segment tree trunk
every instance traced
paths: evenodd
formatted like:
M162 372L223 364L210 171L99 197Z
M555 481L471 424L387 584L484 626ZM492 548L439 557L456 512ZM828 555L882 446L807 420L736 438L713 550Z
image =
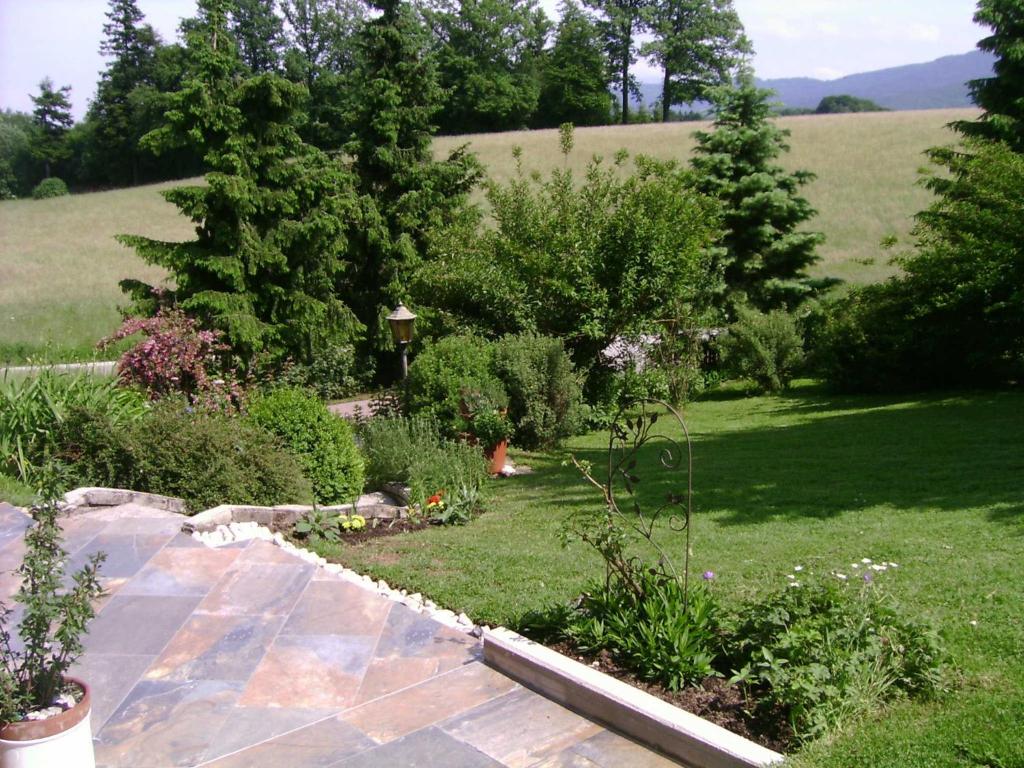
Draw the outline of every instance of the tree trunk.
M669 98L669 93L671 73L668 67L666 65L664 72L662 96L662 122L666 123L669 122L671 104Z
M629 96L629 91L628 87L629 81L629 71L628 50L626 55L623 60L621 75L621 121L623 125L628 124Z
M50 178L51 172L50 163L49 159L44 161L45 167L45 177L46 179Z

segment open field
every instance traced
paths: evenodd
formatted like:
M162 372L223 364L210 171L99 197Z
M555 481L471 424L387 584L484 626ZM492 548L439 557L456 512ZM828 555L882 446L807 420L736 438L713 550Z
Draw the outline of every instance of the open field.
M1024 765L1024 627L1020 613L1024 592L1020 576L1024 551L1024 397L1021 393L948 394L908 399L877 397L830 397L805 384L782 397L739 398L726 391L688 407L688 419L695 436L694 572L714 570L718 593L727 601L778 587L797 564L814 573L843 569L864 557L900 564L879 580L905 610L936 623L959 670L954 690L934 702L900 702L884 715L852 726L832 742L814 745L797 757L796 766L870 766L936 768ZM600 506L600 499L563 460L569 452L600 464L604 433L574 439L563 451L516 457L534 467L536 474L492 484L491 511L462 528L441 528L322 550L350 566L485 622L515 625L524 612L571 599L602 572L598 558L579 544L563 550L558 535L571 512ZM672 478L653 472L658 457L651 445L638 470L648 501L685 487L685 475ZM681 555L682 537L676 534L669 549Z
M137 233L170 240L188 239L193 227L157 194L166 184L39 201L27 200L0 202L0 362L43 356L54 360L90 358L93 342L117 326L116 306L124 300L116 282L125 277L158 279L161 272L140 263L133 253L112 240L116 233ZM921 153L930 146L952 142L954 136L942 127L952 119L972 116L973 110L932 111L783 118L779 122L792 131L792 151L785 159L786 167L811 169L820 176L806 192L820 214L814 225L828 236L817 272L856 282L876 281L892 272L877 245L888 234L904 235L910 228L912 214L929 203L929 193L915 185L918 169L927 164ZM610 158L620 147L661 157L687 158L693 145L692 132L708 125L684 123L578 129L571 164L581 168L594 152ZM515 171L511 150L516 143L525 147L524 168L542 170L561 163L556 131L537 131L437 139L438 153L468 141L495 178L506 178Z

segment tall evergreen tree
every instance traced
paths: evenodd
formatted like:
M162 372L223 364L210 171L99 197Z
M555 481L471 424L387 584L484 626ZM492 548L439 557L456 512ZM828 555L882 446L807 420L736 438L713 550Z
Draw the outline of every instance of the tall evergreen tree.
M33 156L44 164L45 178L50 178L52 165L70 156L70 148L66 141L66 134L73 124L69 98L72 86L66 85L56 90L51 79L47 76L39 84L40 95L30 97L34 103L33 120L36 129L32 139L31 147Z
M167 124L144 139L158 151L189 144L202 154L210 170L203 185L180 187L163 194L196 224L196 239L186 242L164 242L138 236L121 236L118 240L134 248L145 261L168 269L175 285L167 297L209 326L223 330L235 353L247 364L263 353L309 360L321 344L351 339L358 325L334 290L345 267L346 231L355 204L350 175L326 155L302 142L295 128L306 96L302 87L270 73L239 81L238 60L227 27L227 0L199 0L199 17L189 26L188 46L193 72L173 99ZM140 310L154 310L152 287L137 281L123 281L122 287L133 295Z
M537 127L555 127L567 122L580 126L604 125L609 121L611 100L608 88L608 75L602 47L596 27L574 0L564 0L559 9L561 14L553 47L546 59L543 71L541 95L534 122Z
M733 6L733 0L663 0L651 6L650 27L655 39L642 47L641 52L650 57L663 68L663 82L661 99L662 121L667 122L673 105L690 103L703 99L710 88L728 84L737 65L752 49L743 32L743 26Z
M517 129L526 126L537 107L540 88L540 60L550 24L535 0L437 0L425 11L438 45L437 54L440 82L448 95L438 120L441 131L448 133L468 133Z
M824 239L820 234L796 230L816 213L798 191L815 177L807 171L787 172L774 161L789 148L785 140L789 133L771 122L770 92L756 87L750 70L742 72L737 86L713 89L715 115L714 132L698 132L693 165L699 175L698 188L723 202L725 231L719 255L724 272L728 306L747 301L761 310L795 306L812 291L805 270L817 260L816 248Z
M959 121L953 124L956 130L968 136L1007 142L1016 152L1024 152L1024 55L1021 50L1024 45L1024 2L1020 0L980 0L973 21L991 29L993 33L979 42L978 47L997 56L993 76L972 81L969 86L975 103L985 111L980 121Z
M257 74L280 71L282 64L283 48L285 40L283 22L275 10L275 0L235 0L235 6L231 13L231 22L230 29L238 45L240 57L252 73Z
M390 345L385 316L398 300L405 298L411 273L421 258L428 232L457 214L480 173L477 161L460 148L442 162L433 161L431 146L434 118L443 100L433 60L427 55L428 33L403 0L373 0L379 14L365 25L357 37L358 64L352 80L351 138L344 148L351 161L361 202L362 218L351 241L349 260L354 268L343 277L341 292L366 327L368 352L376 354Z
M638 51L637 37L647 30L647 15L653 0L584 0L586 5L603 15L599 25L604 40L609 69L614 74L621 101L619 114L623 125L629 123L629 98L640 95L638 83L630 68L636 63Z

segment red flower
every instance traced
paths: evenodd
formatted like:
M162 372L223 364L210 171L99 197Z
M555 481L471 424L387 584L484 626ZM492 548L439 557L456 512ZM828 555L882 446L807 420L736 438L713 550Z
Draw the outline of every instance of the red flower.
M428 498L428 506L439 504L442 502L443 491L440 491Z

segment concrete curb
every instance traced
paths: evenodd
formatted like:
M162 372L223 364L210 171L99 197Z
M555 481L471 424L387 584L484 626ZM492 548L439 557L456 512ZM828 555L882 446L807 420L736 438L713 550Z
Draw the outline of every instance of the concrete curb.
M489 665L554 701L578 712L694 768L760 768L781 763L785 757L636 688L558 653L505 628L483 631L484 659Z

